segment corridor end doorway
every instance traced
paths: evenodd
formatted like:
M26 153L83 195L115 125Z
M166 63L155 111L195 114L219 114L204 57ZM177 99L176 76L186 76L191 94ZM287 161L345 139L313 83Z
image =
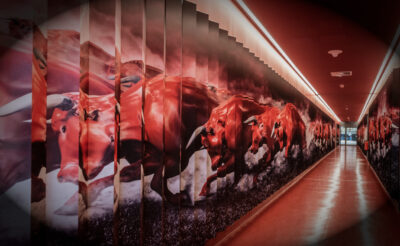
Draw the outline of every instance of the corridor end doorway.
M351 127L341 126L340 131L340 145L356 145L357 143L357 128L353 127Z

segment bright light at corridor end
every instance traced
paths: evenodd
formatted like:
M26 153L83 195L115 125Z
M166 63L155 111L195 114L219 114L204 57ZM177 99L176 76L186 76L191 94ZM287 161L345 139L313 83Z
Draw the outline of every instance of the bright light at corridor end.
M363 108L357 121L357 124L359 124L369 108L369 107L372 102L374 97L379 91L382 86L386 81L384 75L389 73L396 60L398 59L396 52L396 50L398 55L400 52L400 48L399 44L400 40L400 25L399 25L393 39L385 56L383 60L374 82L372 86L369 94Z
M266 39L270 42L282 57L289 66L298 75L300 79L299 81L309 88L314 94L327 111L330 112L335 119L339 124L343 122L340 119L325 101L311 84L307 79L300 71L282 49L272 36L257 18L251 10L247 6L242 0L234 0L246 14L253 22L262 33Z

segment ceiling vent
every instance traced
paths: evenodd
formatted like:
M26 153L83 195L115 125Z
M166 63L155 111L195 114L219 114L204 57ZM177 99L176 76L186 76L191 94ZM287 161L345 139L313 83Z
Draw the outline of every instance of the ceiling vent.
M330 72L330 75L333 77L339 77L352 76L352 71L338 71L336 72Z
M338 49L334 49L336 50L329 50L328 53L329 54L334 58L337 58L342 52L343 54L343 51Z

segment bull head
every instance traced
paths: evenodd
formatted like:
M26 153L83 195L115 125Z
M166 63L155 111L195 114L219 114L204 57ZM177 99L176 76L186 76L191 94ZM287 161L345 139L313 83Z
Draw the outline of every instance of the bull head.
M110 112L101 112L97 109L90 111L84 108L81 120L75 108L67 111L57 108L53 111L52 120L52 126L53 130L59 133L58 141L61 154L61 159L60 170L58 174L58 178L60 182L71 182L76 183L78 175L79 167L81 167L84 176L86 180L96 177L106 164L110 163L113 157L114 129L114 115Z
M209 155L211 159L211 168L215 171L223 163L224 159L224 149L227 145L225 135L225 125L223 121L218 121L218 120L214 122L213 127L208 123L204 125L197 128L193 133L186 147L187 150L195 141L199 137L201 137L201 143L204 148L206 148Z
M86 179L91 179L97 176L100 171L109 163L113 160L114 138L114 114L109 114L105 111L100 117L100 113L97 109L91 112L86 112L86 122L81 122L80 133L79 140L80 138L80 151L82 159L82 171ZM77 156L76 153L69 158L73 158ZM70 136L74 139L76 137ZM79 117L73 117L77 119ZM99 120L101 116L101 121Z

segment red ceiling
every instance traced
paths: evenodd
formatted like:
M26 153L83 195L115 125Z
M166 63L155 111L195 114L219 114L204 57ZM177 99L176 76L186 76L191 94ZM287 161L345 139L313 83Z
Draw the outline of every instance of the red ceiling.
M393 23L393 18L388 18L390 11L386 11L386 18L377 18L373 21L363 16L367 11L374 11L365 7L365 12L357 11L347 18L344 9L348 11L353 6L346 7L346 1L336 1L339 5L344 3L344 6L336 6L332 5L328 8L321 5L314 4L309 1L279 0L244 0L246 4L266 28L293 62L311 83L342 121L357 121L386 52L390 41L388 37L393 37L398 23ZM352 70L353 76L339 78L330 76L332 71ZM338 58L334 58L327 53L330 49L340 49L344 51ZM344 89L339 88L339 84L344 84ZM379 30L380 34L376 34L375 30Z

